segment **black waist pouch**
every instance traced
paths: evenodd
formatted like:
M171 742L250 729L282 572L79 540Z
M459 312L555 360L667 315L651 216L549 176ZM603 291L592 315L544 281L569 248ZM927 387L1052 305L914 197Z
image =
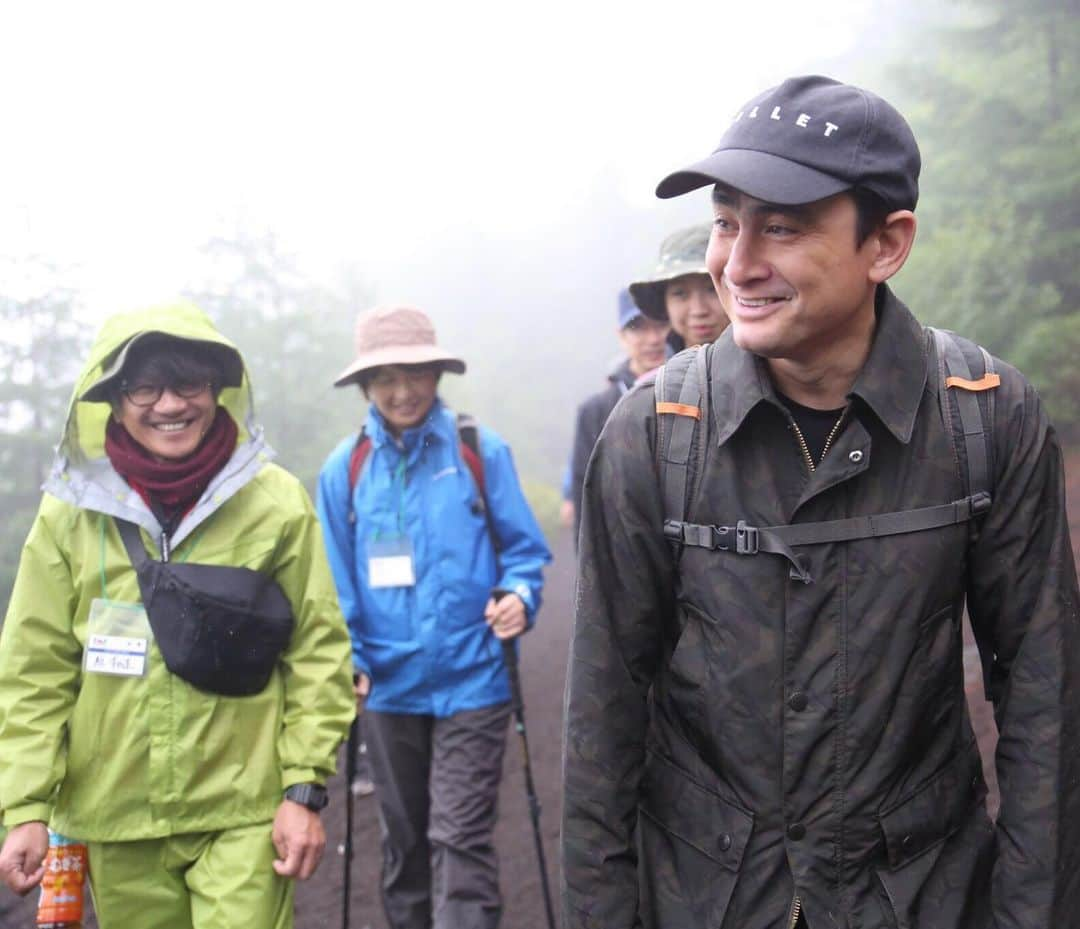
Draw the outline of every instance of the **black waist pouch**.
M137 576L144 606L159 649L169 671L201 690L228 696L254 695L266 687L277 661L289 642L294 624L291 605L278 583L260 572L238 567L157 561L147 554L136 524L116 518L117 526Z

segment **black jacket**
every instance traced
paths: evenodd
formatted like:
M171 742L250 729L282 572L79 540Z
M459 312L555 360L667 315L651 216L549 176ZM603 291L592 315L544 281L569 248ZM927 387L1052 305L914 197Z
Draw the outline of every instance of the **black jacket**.
M974 539L968 525L801 549L815 582L794 581L783 558L686 547L677 563L662 533L663 514L654 461L655 412L652 388L636 388L613 414L595 450L585 485L575 627L567 690L563 848L565 929L786 929L797 896L811 929L1076 929L1080 924L1080 608L1064 503L1059 445L1035 392L1015 369L997 362L1002 381L995 398L993 504ZM965 495L938 403L934 351L926 332L884 287L874 345L850 395L850 418L817 471L810 474L762 361L736 347L728 332L716 344L710 369L712 422L708 458L686 518L694 523L772 525L827 520L947 503ZM1001 732L996 761L1002 796L997 826L986 816L984 782L964 698L961 629L965 594Z
M626 394L634 383L635 379L628 360L619 364L608 377L608 386L603 390L591 396L578 407L571 460L571 496L575 509L575 541L579 530L583 486L587 467L592 451L608 417L622 396Z

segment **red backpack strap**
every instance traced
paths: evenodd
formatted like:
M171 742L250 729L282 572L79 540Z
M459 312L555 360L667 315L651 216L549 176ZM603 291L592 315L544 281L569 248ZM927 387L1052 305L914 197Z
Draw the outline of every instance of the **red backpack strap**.
M362 429L353 448L350 456L348 473L350 491L354 490L358 482L362 468L370 452L372 444L371 440Z
M457 423L460 450L462 457L471 473L486 504L486 489L484 471L479 445L479 429L477 421L469 414L458 414Z
M463 414L458 417L459 444L460 452L482 495L486 497L486 490L482 458L479 452L478 424L475 419L467 414ZM352 450L349 461L349 485L351 490L356 487L364 464L371 451L372 441L362 430Z
M497 555L501 548L493 523L487 497L485 480L479 440L479 425L475 418L468 414L458 414L457 424L461 454L477 485L490 539Z

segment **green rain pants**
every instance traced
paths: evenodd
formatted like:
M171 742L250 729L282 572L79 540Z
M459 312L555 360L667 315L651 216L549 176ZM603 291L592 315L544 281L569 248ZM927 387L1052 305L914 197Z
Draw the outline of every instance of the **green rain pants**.
M94 906L100 929L235 929L242 926L263 929L293 929L293 881L278 876L271 868L275 855L270 836L270 822L217 832L186 834L151 840L109 843L88 843L89 867Z

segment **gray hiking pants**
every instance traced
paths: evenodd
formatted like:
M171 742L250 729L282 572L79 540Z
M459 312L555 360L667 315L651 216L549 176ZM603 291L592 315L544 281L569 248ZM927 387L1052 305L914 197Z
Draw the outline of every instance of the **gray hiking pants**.
M502 911L493 838L510 706L506 704L459 713L444 719L420 715L365 712L365 725L380 820L382 848L382 900L391 929L497 929Z

